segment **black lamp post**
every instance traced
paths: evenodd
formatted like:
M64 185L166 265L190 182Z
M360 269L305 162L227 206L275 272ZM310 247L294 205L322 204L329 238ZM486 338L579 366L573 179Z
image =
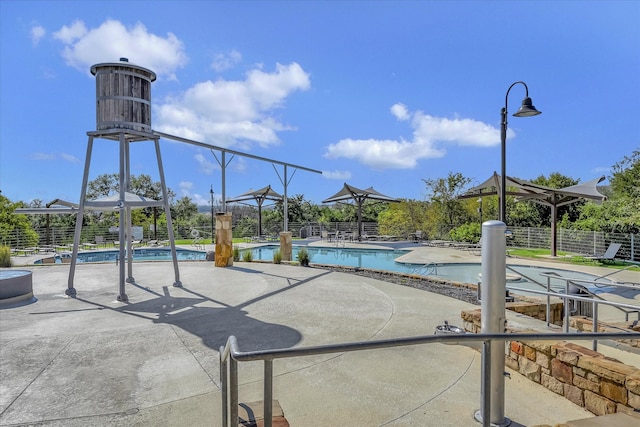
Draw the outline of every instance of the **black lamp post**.
M212 184L210 190L211 210L211 239L213 245L214 243L214 198L213 200L214 193Z
M500 220L506 224L506 144L507 122L507 103L510 90L517 84L521 84L525 87L526 93L521 106L517 112L512 116L517 117L524 117L535 116L541 114L533 105L531 100L528 96L528 87L523 81L517 81L510 86L506 93L505 100L505 106L501 111L501 178L500 201Z

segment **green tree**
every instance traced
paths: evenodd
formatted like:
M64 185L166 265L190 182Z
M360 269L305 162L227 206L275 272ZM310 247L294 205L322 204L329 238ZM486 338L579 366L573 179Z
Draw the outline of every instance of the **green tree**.
M119 193L119 174L104 174L100 175L88 183L87 188L87 199L92 200L111 196ZM162 187L159 181L154 182L150 176L145 174L138 175L130 175L129 191L134 194L155 200L162 200ZM156 222L161 216L165 216L162 208L150 208L137 209L132 211L132 222L133 224L146 226L153 223L154 214L156 216ZM117 225L118 221L118 212L93 212L88 219L89 222L96 223L103 225ZM171 189L167 188L169 203L173 202L175 194ZM88 220L85 215L85 222Z
M609 179L611 191L607 193L609 199L599 205L593 202L588 202L581 208L578 220L573 223L562 223L563 227L572 227L577 229L609 232L628 233L640 233L640 150L635 150L630 156L626 156L612 167L613 172Z
M431 227L429 223L429 204L423 201L409 200L401 200L401 203L389 203L385 210L379 214L378 219L379 232L382 234L395 235L406 235L419 230L424 232L424 234L430 234Z
M620 161L613 165L613 172L609 180L613 193L615 197L629 197L637 203L637 199L640 198L640 150L635 150L630 156L626 156Z
M198 212L198 208L196 204L188 197L184 196L176 201L176 202L171 208L171 214L172 218L176 224L183 225L189 225L192 218L196 216Z
M38 243L38 234L34 231L27 215L14 213L15 209L27 206L22 202L12 202L4 196L0 195L0 244L16 248L22 248L36 246Z
M462 224L471 220L468 212L465 208L465 203L457 198L463 193L464 188L471 182L470 178L466 178L460 173L454 173L450 172L446 178L440 178L433 180L423 180L430 195L430 200L435 210L438 222L450 228Z

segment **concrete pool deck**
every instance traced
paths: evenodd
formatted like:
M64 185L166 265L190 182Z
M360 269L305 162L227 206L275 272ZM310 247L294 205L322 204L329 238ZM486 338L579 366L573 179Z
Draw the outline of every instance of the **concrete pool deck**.
M114 264L78 264L75 279L78 298L65 297L69 265L33 266L33 289L38 302L0 310L0 425L95 426L192 426L221 425L218 349L231 334L237 336L241 350L303 346L431 334L445 320L460 325L460 311L476 306L443 296L368 278L316 268L241 262L230 268L215 268L211 262L179 262L183 288L172 288L173 270L171 262L135 263L132 271L138 283L126 285L129 303L117 302L118 272ZM465 346L430 345L280 360L274 362L274 394L291 426L417 426L478 426L472 415L480 406L480 354ZM506 383L505 415L513 421L513 426L552 425L570 420L593 418L591 413L514 373ZM240 402L250 402L262 399L262 364L251 362L239 364ZM445 258L480 261L478 257L459 250L444 249L438 256ZM416 256L434 256L430 248L420 248Z

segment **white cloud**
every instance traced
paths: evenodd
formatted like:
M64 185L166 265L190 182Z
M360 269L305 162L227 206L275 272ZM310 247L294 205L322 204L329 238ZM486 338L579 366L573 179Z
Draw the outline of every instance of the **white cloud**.
M32 45L35 47L39 44L40 40L45 36L46 32L45 28L39 25L37 25L32 27L31 31L31 35Z
M198 193L190 193L194 185L191 181L181 181L178 186L181 196L189 198L191 201L197 205L210 205L211 201L209 192L204 196Z
M56 158L55 154L49 153L35 152L29 157L33 160L55 160Z
M402 138L397 140L357 139L347 138L327 147L324 157L329 159L344 158L351 159L376 169L410 169L415 168L420 160L425 159L443 157L446 153L446 144L454 145L486 147L500 144L500 130L490 125L473 119L436 117L425 114L421 111L411 113L404 104L398 103L391 107L390 112L399 120L409 122L413 132L412 139L408 141ZM512 138L516 134L510 130L508 136Z
M404 120L408 120L410 117L407 107L403 104L399 103L393 105L390 109L391 113L399 120L404 121Z
M87 29L82 21L77 20L70 26L64 26L58 31L54 33L54 37L65 45L62 54L68 65L88 72L91 66L98 63L111 62L117 62L119 58L126 57L134 64L153 70L159 76L164 76L170 79L175 79L175 70L184 66L188 59L185 53L182 42L172 33L167 33L166 38L148 32L146 28L141 22L130 28L126 28L121 22L113 20L107 20L97 28Z
M60 157L65 160L72 163L80 163L80 161L77 157L70 154L64 153L60 153Z
M181 181L179 184L179 189L180 187L181 191L187 191L193 188L193 183L188 181Z
M33 160L41 160L50 161L57 160L61 159L71 163L80 163L80 161L77 157L70 154L64 153L50 153L36 152L31 154L30 158Z
M226 54L221 53L216 55L211 65L211 68L218 72L221 72L231 68L240 62L243 56L237 50L233 50Z
M351 179L352 175L351 172L347 171L340 171L336 170L334 171L322 171L322 176L327 179L336 180L347 180Z
M199 165L199 170L205 174L208 175L212 175L214 170L216 169L216 164L213 162L209 160L202 154L198 153L194 157L196 161Z
M71 44L82 37L88 32L84 23L84 22L80 20L76 20L69 26L64 25L61 29L54 33L53 32L53 37L61 41L65 44Z
M167 99L156 108L157 120L157 128L165 132L225 147L256 143L264 147L279 143L277 132L293 129L283 124L270 115L273 111L283 106L286 98L296 91L307 90L310 86L309 76L297 62L286 65L277 64L275 71L270 73L255 69L248 72L245 79L240 81L217 80L198 83L178 97Z

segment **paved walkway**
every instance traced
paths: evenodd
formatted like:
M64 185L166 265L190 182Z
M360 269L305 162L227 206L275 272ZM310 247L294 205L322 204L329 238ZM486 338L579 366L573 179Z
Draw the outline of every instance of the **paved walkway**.
M241 262L230 268L215 268L210 262L180 262L180 273L184 288L173 288L173 270L171 262L133 264L134 284L127 284L128 303L117 302L118 272L116 265L78 264L75 279L77 299L65 297L69 265L32 267L35 303L0 310L0 425L94 426L197 426L220 425L220 392L218 350L231 333L237 337L241 350L314 345L430 334L445 320L458 325L461 310L478 307L443 296L367 278L315 268ZM477 426L472 414L480 407L480 353L464 346L429 345L274 361L274 395L292 426ZM588 412L514 373L506 383L505 413L516 426L551 424L592 417ZM262 400L262 364L252 362L240 364L240 401ZM435 256L431 248L421 248L414 256ZM465 255L459 251L437 256L451 258Z

